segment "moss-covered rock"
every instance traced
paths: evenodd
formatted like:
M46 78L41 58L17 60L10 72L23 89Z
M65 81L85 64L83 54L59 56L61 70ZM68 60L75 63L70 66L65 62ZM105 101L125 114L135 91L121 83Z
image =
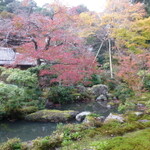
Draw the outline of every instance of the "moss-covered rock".
M65 122L75 118L75 117L78 113L77 111L69 110L65 111L55 110L40 110L42 111L38 111L34 113L30 114L25 117L25 120L32 121L36 121L51 122Z
M103 122L103 118L99 116L95 116L90 115L86 116L83 122L83 124L85 124L92 127L98 127L102 126Z
M117 121L123 123L125 120L122 114L114 114L110 113L108 117L105 119L104 123L107 123L113 121Z
M28 106L26 107L22 107L19 111L23 114L28 114L33 113L37 111L38 111L38 107L32 106Z
M97 84L99 85L95 85L90 88L89 87L89 91L97 96L102 95L107 95L108 93L108 87L107 86L102 84Z

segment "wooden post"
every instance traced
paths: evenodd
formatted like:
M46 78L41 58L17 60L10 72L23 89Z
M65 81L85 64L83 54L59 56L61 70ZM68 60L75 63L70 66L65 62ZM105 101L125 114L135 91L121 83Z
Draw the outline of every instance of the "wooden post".
M109 57L110 69L110 73L112 79L113 77L113 73L112 60L111 47L111 40L110 39L108 40L109 46Z

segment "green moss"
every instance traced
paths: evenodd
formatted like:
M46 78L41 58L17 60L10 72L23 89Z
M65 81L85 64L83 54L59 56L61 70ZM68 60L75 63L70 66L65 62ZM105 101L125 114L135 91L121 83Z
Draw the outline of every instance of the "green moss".
M149 143L150 137L150 129L148 129L143 131L142 131L130 134L130 135L122 137L116 137L108 140L100 141L96 141L91 143L90 146L91 147L95 149L96 150L144 150L142 149L150 150L150 141Z
M1 144L0 149L1 150L21 150L21 145L23 144L20 143L20 139L15 138L13 139L8 140L6 143Z
M114 137L120 135L125 135L130 132L135 131L147 128L148 127L150 127L150 123L141 123L137 122L127 123L122 124L117 122L111 122L110 124L106 124L106 125L99 128L91 129L89 129L84 132L80 142L78 141L64 147L62 147L62 150L69 150L67 149L76 150L90 149L97 150L129 150L127 149L136 150L132 147L136 146L136 141L139 142L140 142L140 135L137 140L136 138L134 141L132 139L133 137L129 139L129 143L126 143L124 136L122 137ZM138 147L137 150L143 150L142 145ZM141 138L141 141L143 141L146 139ZM149 146L150 144L150 142L145 145ZM135 133L135 137L137 136ZM132 145L130 148L130 144ZM150 132L150 128L149 131L147 132ZM142 134L143 136L145 135L143 134ZM148 140L147 141L148 143ZM123 143L125 144L122 144Z
M34 140L33 139L33 144L31 148L31 150L52 150L56 147L60 146L60 145L62 142L62 137L64 136L60 135L56 135L54 136L49 136L42 138L38 138Z
M119 105L118 109L120 112L124 112L129 110L131 110L129 111L134 110L138 108L137 106L139 106L136 104L142 104L147 107L144 108L150 108L150 92L146 92L144 93L143 93L139 95L139 93L138 93L131 97L127 99L126 100L125 102Z
M77 113L76 111L66 110L68 111L53 110L42 110L28 115L26 116L26 120L35 121L42 121L57 122L64 122L74 118Z
M19 110L21 113L26 114L34 113L34 112L38 111L38 107L32 106L26 106L28 107L24 107Z
M145 92L145 93L140 94L142 95L136 94L136 95L131 97L128 99L127 100L127 101L131 101L136 103L139 102L137 103L142 102L144 103L145 100L145 102L150 100L150 93L149 92Z

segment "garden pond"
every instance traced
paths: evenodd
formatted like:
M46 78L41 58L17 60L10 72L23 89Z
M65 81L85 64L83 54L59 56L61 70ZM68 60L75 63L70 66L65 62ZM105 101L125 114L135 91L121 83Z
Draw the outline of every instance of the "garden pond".
M15 137L19 138L23 141L27 141L32 140L38 137L43 137L49 135L55 130L56 130L57 124L58 123L50 123L34 122L20 121L22 120L13 122L5 121L1 121L0 124L0 142L4 142L8 140L9 138L13 138ZM64 110L75 110L80 112L84 111L88 111L99 114L105 116L109 115L110 112L117 112L117 108L113 108L109 109L105 107L102 107L100 104L91 102L89 103L84 103L70 104L63 106L57 109Z

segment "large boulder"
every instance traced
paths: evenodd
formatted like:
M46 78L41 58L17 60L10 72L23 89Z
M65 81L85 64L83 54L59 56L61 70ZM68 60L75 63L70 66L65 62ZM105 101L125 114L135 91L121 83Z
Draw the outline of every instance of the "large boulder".
M84 86L80 85L79 85L77 86L76 87L76 88L80 94L81 93L86 92L86 88Z
M40 110L42 111L38 111L34 113L30 114L25 117L25 120L29 121L33 121L48 122L66 122L75 118L75 117L78 113L77 111L69 110L65 111L55 110Z
M91 112L85 111L86 112L82 112L76 115L76 120L80 122L83 120L84 120L84 119L86 116L91 114Z
M110 122L113 121L117 121L122 123L126 120L125 119L121 114L113 114L111 112L105 120L104 123Z
M95 85L88 89L97 97L101 95L107 96L108 94L108 87L107 86L102 84L97 84L99 85Z
M104 116L97 117L91 116L93 115L88 115L88 117L87 115L83 121L83 124L90 125L88 126L98 127L102 125L104 120Z

